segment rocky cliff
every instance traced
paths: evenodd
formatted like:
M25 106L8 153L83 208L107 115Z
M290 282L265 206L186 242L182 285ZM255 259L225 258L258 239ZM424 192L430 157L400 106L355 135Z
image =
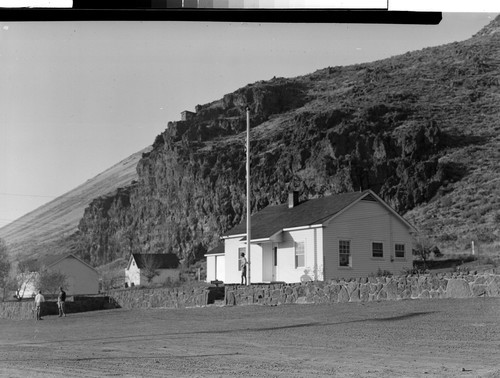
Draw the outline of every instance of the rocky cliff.
M500 205L498 184L500 151L500 48L499 17L469 40L409 53L372 63L322 69L309 75L289 79L277 78L248 85L211 103L197 106L194 117L185 121L170 122L167 129L154 140L152 152L144 153L137 167L138 179L131 185L109 195L95 199L86 210L74 240L81 255L96 266L133 252L175 252L188 263L200 259L206 251L216 245L220 234L242 221L245 211L245 107L250 107L252 128L251 141L252 212L284 201L289 189L299 190L301 200L340 192L371 188L425 232L440 242L463 248L471 239L491 243L499 242ZM479 212L475 223L463 219L473 202ZM460 230L460 221L467 225L465 233Z

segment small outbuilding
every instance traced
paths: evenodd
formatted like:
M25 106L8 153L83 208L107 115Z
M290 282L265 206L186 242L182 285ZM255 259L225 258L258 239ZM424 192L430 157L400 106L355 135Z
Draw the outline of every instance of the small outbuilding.
M40 262L42 269L46 269L52 272L59 272L67 277L67 286L65 290L68 295L84 295L99 294L99 274L97 270L79 258L72 254L66 254L64 255L57 255L47 256L41 259Z
M180 265L179 258L174 253L158 254L142 254L136 253L131 255L125 271L125 283L129 286L134 286L152 284L162 284L168 281L178 281L180 277Z

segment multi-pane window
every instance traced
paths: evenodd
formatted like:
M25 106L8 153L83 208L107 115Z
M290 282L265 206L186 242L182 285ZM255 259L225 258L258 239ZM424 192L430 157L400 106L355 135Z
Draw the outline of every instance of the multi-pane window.
M351 241L345 240L339 240L339 266L343 267L341 266L347 267L351 266L350 242Z
M404 258L405 256L405 245L403 244L395 244L395 257L398 258Z
M246 247L241 247L239 248L238 249L238 271L241 271L242 268L241 263L241 254L246 252Z
M304 242L296 242L295 245L295 268L304 267L305 265L304 246Z
M383 243L377 242L373 242L372 245L372 257L379 257L379 258L383 257Z

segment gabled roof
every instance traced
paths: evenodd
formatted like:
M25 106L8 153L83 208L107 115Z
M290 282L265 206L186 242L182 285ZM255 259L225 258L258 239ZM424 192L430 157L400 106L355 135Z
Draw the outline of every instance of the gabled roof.
M299 227L318 226L323 224L337 215L355 203L364 198L380 203L403 221L408 227L413 228L406 220L400 216L383 201L370 190L360 192L353 192L333 195L331 196L308 200L300 203L291 208L286 204L269 206L251 216L251 236L252 240L267 239L280 232L284 229ZM222 235L223 238L246 235L246 222L244 219L240 224Z
M205 255L205 256L210 255L220 254L224 254L224 243L219 243L216 247L208 251Z
M42 267L43 266L47 268L49 268L53 266L59 262L67 258L73 258L80 262L81 263L94 270L96 270L96 269L84 261L74 255L75 254L70 253L66 253L68 254L52 255L45 256L39 259L38 260L38 261Z
M150 264L156 269L174 269L178 268L179 264L179 259L176 255L172 253L162 254L143 254L135 253L131 255L135 261L138 268L143 269L146 265ZM149 262L148 259L152 259Z

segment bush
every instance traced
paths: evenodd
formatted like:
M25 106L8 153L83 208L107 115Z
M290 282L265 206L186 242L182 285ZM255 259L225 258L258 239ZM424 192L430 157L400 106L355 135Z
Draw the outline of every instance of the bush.
M380 268L379 267L376 273L372 273L368 276L373 277L392 277L393 275L393 273L389 271L385 270L383 270Z

